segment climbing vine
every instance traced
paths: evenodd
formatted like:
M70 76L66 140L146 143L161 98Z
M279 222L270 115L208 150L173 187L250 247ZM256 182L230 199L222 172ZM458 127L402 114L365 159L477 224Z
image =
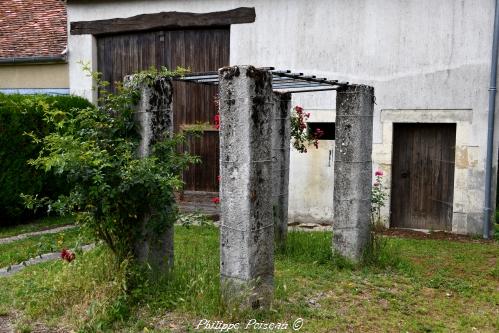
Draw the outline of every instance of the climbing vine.
M134 120L135 105L138 101L139 93L135 88L139 83L152 84L157 77L170 77L184 74L186 70L180 69L171 72L164 68L157 71L152 69L134 76L132 85L125 87L119 84L117 93L111 93L106 90L108 83L101 80L101 74L91 73L97 83L100 99L99 106L91 106L72 112L44 107L44 121L58 129L45 137L39 137L32 133L31 138L43 145L39 156L28 163L45 171L53 171L58 175L67 179L71 189L68 195L62 195L57 198L38 198L38 196L24 196L26 205L31 208L39 206L41 202L48 205L50 211L55 211L62 215L75 213L78 223L89 226L96 238L105 242L117 257L121 260L132 256L134 245L141 232L141 221L147 217L157 232L176 221L177 211L175 207L174 192L183 186L181 173L189 164L197 162L198 158L178 152L177 148L184 140L183 135L176 135L172 138L166 138L152 146L152 155L139 159L138 152L139 137Z
M137 73L130 77L130 82L131 80L132 85L136 86L142 84L150 85L154 83L158 78L165 77L181 77L190 72L190 68L177 67L173 72L164 66L161 66L158 70L154 66L146 70Z

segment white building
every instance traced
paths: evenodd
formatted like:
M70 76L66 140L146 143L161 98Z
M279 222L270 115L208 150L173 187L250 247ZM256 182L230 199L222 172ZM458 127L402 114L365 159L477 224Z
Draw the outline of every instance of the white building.
M113 81L128 71L160 64L191 66L195 71L212 70L218 65L249 64L314 74L318 76L374 86L376 97L373 146L374 169L384 170L384 183L391 195L383 215L391 226L425 229L444 229L457 233L482 234L484 214L488 100L495 4L494 0L307 0L210 0L98 1L68 0L70 88L72 93L94 98L91 81L81 70L80 60L87 63ZM310 149L308 155L292 151L290 177L290 221L332 223L332 205L334 141L322 141L319 150ZM311 113L310 122L334 122L335 93L331 92L293 95L293 104L300 104ZM180 94L176 100L184 110L178 121L177 128L199 121L210 121L211 106L199 106ZM192 189L206 191L215 186L193 177ZM216 144L217 133L206 129L205 146ZM216 170L198 170L203 179L216 179ZM255 7L254 22L246 11L226 12L240 7ZM188 109L203 109L204 116L188 117ZM497 147L495 143L492 172L495 176L497 165ZM206 13L198 21L184 13ZM202 153L211 150L203 146L197 149ZM115 18L130 18L119 21Z

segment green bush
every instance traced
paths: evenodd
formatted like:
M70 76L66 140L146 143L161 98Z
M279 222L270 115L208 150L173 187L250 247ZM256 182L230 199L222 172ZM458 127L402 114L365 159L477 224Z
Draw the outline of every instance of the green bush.
M57 199L46 198L39 194L36 196L24 195L27 207L37 207L42 204L47 204L55 211L61 214L74 214L78 223L85 225L91 230L96 238L105 242L116 256L119 262L126 260L135 254L135 244L147 238L150 244L161 244L160 236L166 228L172 225L177 218L174 194L183 185L182 172L192 163L199 162L198 158L178 151L179 145L185 142L183 134L169 136L166 132L151 145L151 154L145 158L138 155L138 147L140 138L134 118L136 105L140 96L140 87L154 85L159 77L163 78L180 74L165 69L160 72L152 70L135 74L129 87L120 87L115 95L103 90L108 84L100 80L100 74L94 74L100 98L99 107L92 106L80 109L77 113L44 107L44 121L57 129L48 135L38 136L34 132L31 136L34 141L42 143L42 149L38 157L29 162L40 170L51 171L59 175L66 175L71 184L68 194L59 195Z
M35 213L25 208L24 203L20 196L21 193L28 194L42 193L43 195L52 197L67 191L65 180L28 165L26 161L37 157L41 147L24 133L34 133L41 138L54 130L43 120L44 115L43 108L47 106L69 112L87 107L92 104L82 97L68 96L24 95L10 95L0 94L0 222L0 226L15 224L34 217Z

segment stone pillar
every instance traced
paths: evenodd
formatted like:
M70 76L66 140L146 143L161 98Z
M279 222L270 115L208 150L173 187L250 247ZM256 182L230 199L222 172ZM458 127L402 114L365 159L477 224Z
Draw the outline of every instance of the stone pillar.
M289 175L291 128L290 114L291 104L291 93L285 93L273 92L274 104L272 129L273 169L273 216L275 228L274 229L276 245L281 248L285 247L287 235L288 221Z
M220 138L220 168L221 182L220 186L221 208L220 243L221 258L220 262L222 295L225 302L243 308L268 308L273 297L274 245L274 226L272 216L272 91L270 72L256 69L251 66L235 66L219 69L220 113L221 117Z
M153 144L167 137L171 137L173 133L173 122L172 99L173 90L171 80L167 78L161 78L150 84L141 84L138 88L140 92L140 99L138 103L135 119L139 127L139 131L141 138L138 151L139 157L145 157L150 155L150 149Z
M160 78L149 84L147 83L141 83L135 87L140 93L140 98L136 107L135 118L141 138L138 149L138 155L142 158L150 155L152 145L159 141L172 136L173 132L172 90L172 81L168 78ZM148 222L150 221L150 215L142 221L142 230L134 245L134 255L137 261L141 263L147 263L152 267L161 271L172 269L174 257L173 225L167 226L164 230L160 231ZM125 77L125 86L133 86L133 81L132 77ZM175 207L166 207L166 209L173 210ZM155 213L151 209L151 214Z
M335 153L336 159L334 167L334 212L333 235L333 249L338 253L352 260L357 261L361 259L365 249L370 240L370 226L372 175L372 140L374 93L374 88L362 85L351 85L343 90L337 92L336 105L336 138Z

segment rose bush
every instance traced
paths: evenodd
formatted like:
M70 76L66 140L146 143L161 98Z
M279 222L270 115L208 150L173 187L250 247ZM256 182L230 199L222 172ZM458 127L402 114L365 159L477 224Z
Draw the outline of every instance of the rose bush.
M387 197L386 191L383 185L383 178L384 174L382 170L375 170L375 180L372 188L371 199L371 220L374 225L378 224L382 222L381 213L381 208L385 206L385 202Z
M291 115L291 135L292 145L298 152L303 153L307 153L307 147L310 145L314 145L317 149L319 145L318 141L324 134L322 130L318 127L313 133L309 133L307 129L306 121L310 118L310 113L305 113L301 106L295 106Z
M100 89L100 106L89 106L71 113L55 108L44 108L44 120L58 130L40 139L36 134L30 134L33 140L40 143L42 148L38 157L29 162L37 168L67 178L71 189L67 195L61 195L55 199L28 195L24 196L26 203L31 209L45 203L51 211L56 211L62 215L75 213L78 223L88 226L96 238L105 242L120 261L133 256L133 247L141 233L141 221L147 218L154 231L158 234L177 219L177 211L174 196L174 192L182 187L182 172L191 163L199 161L199 159L184 153L179 153L177 148L185 139L181 134L153 144L151 156L139 159L138 152L139 137L134 118L135 106L139 96L138 91L128 88L120 87L116 94L111 94L103 89L107 84L101 81L99 75L94 75ZM135 79L146 83L153 82L158 75L162 77L178 75L177 72L151 70L136 75Z

